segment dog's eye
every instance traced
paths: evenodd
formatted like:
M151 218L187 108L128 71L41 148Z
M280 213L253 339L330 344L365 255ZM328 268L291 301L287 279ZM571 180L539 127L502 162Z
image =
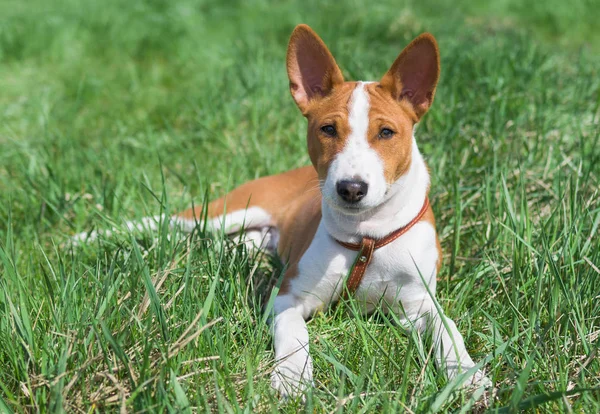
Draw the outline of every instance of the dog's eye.
M337 134L336 128L332 125L325 125L320 128L322 132L326 135L330 137L335 137Z
M384 128L380 131L379 136L379 138L386 139L387 139L391 138L394 134L395 133L391 130L392 129Z

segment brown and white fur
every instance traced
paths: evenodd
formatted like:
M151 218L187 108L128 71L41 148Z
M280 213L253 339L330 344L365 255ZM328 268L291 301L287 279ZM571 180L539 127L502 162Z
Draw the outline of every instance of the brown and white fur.
M313 165L248 182L208 205L209 226L218 229L223 228L234 237L245 226L247 235L259 246L275 250L288 266L274 306L273 331L277 364L272 375L272 384L283 395L297 394L311 384L313 376L306 319L338 301L356 253L343 247L333 239L358 244L364 236L379 239L410 222L419 212L429 191L430 179L428 170L413 135L415 126L432 105L440 71L438 46L432 34L422 34L405 48L379 82L345 82L341 71L323 41L307 25L298 25L292 33L287 54L287 68L292 96L308 123L308 151ZM436 278L441 262L441 252L432 211L430 207L422 219L400 238L377 250L353 298L366 313L383 304L385 310L397 313L406 326L431 331L437 364L445 369L449 379L471 369L465 384L489 385L489 380L475 366L453 321L446 317L435 302ZM193 228L202 215L201 207L179 213L171 220L185 229ZM140 224L127 223L130 229ZM78 235L79 240L91 235Z

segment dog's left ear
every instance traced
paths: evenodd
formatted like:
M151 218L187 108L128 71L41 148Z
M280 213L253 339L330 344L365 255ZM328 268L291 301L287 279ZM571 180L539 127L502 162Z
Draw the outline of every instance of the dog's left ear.
M418 121L428 110L433 102L436 87L440 72L440 59L438 45L432 34L424 33L417 37L402 51L380 82L382 86L390 91L393 97L399 101L404 100L408 101L414 109Z
M289 42L286 61L289 80L290 90L294 99L301 111L305 116L310 101L316 98L327 96L335 86L344 82L342 73L324 42L309 26L301 24L294 29Z

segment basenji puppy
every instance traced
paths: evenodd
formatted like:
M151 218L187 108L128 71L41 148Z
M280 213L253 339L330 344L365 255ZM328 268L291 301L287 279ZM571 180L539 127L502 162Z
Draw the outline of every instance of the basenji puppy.
M310 27L299 24L292 33L287 52L287 69L291 94L301 112L308 119L307 146L312 165L249 182L207 205L208 225L234 236L244 228L245 237L260 247L276 251L287 265L279 291L274 301L273 329L276 365L272 375L272 385L284 396L298 394L312 383L313 373L306 320L346 296L367 313L379 308L396 314L407 327L431 333L436 362L451 379L464 372L464 383L487 386L491 383L475 366L453 321L445 316L435 300L436 280L442 257L432 210L428 202L430 175L414 137L415 126L432 106L440 72L440 60L437 42L431 34L421 34L403 50L379 82L347 82L326 45ZM177 214L171 221L190 231L203 217L203 209L199 207Z

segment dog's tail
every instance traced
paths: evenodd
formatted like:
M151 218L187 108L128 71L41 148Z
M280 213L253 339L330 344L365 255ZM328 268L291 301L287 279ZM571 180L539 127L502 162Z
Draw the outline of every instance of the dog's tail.
M163 225L167 225L171 229L175 229L184 233L190 233L196 228L216 233L221 233L230 237L235 237L237 241L245 243L250 247L257 247L272 250L276 249L277 241L277 233L270 215L260 207L251 207L244 209L208 218L204 220L195 216L188 216L181 214L171 216L161 215L144 217L138 220L126 221L120 226L115 226L109 229L78 233L70 238L71 244L75 246L93 242L101 238L106 239L119 235L131 233L149 233L156 232Z
M169 227L174 227L178 220L172 220L164 215L160 215L156 216L152 216L144 217L138 220L126 221L120 226L115 226L109 229L101 230L96 230L85 232L80 232L69 238L74 245L78 245L93 242L100 238L109 238L115 235L124 234L132 232L152 232L158 230L161 224L165 219L169 219ZM194 228L182 228L183 231L189 232Z
M309 193L315 197L320 196L317 175L313 166L300 168L275 175L263 177L243 184L224 196L205 205L189 209L172 216L159 215L126 222L120 227L114 227L109 230L99 230L77 234L70 239L76 244L93 241L101 237L108 237L115 234L136 231L155 231L167 221L170 228L177 228L184 232L192 232L196 227L215 232L223 231L227 236L236 236L240 233L244 233L244 240L258 238L262 247L274 248L278 240L277 228L280 215L286 212L290 201L296 198L298 194Z

